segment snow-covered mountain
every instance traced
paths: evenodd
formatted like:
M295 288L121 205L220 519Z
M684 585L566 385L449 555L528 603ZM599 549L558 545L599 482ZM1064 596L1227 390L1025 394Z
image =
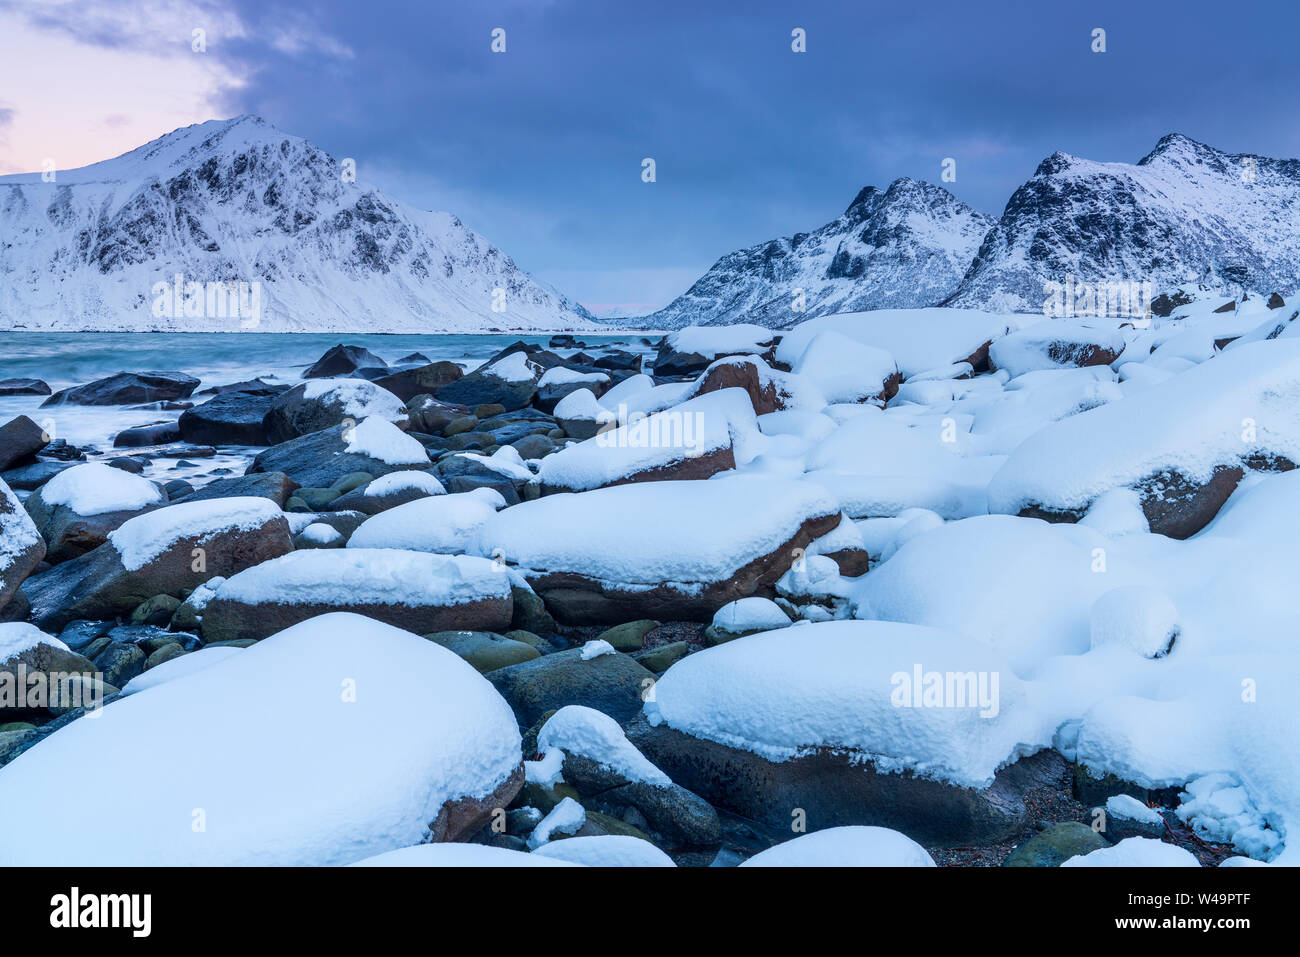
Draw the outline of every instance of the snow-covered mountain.
M940 187L903 177L883 191L866 186L839 218L811 232L775 239L725 255L685 293L663 309L634 322L643 327L672 329L694 324L715 325L741 321L781 328L815 316L873 309L929 306L952 293L994 220L970 208ZM803 290L803 312L794 309L799 290Z
M1037 311L1043 306L1045 282L1064 283L1069 275L1081 281L1151 282L1155 290L1208 279L1266 292L1296 287L1300 280L1300 161L1222 152L1180 134L1169 134L1138 165L1095 162L1058 152L1041 162L1033 177L1013 194L996 226L989 232L955 294L943 304L1006 311Z
M71 330L463 332L599 328L584 308L521 271L508 256L448 213L416 210L347 175L348 166L303 139L285 134L257 117L243 116L179 129L120 157L76 170L57 172L52 183L33 173L0 177L0 328ZM217 315L218 283L244 283L241 318ZM184 283L215 284L198 308L197 285L172 296L178 273ZM259 321L249 321L255 301Z

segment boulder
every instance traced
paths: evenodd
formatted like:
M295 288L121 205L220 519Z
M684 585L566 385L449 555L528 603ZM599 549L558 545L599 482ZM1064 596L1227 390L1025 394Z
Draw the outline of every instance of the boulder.
M464 407L444 403L434 399L432 395L419 395L408 401L407 408L411 430L417 432L435 436L444 434L446 427L455 420L465 417L466 413Z
M67 469L72 467L77 463L70 461L41 461L8 469L0 477L4 481L13 489L27 491L35 490L54 476Z
M1072 857L1087 854L1108 846L1107 842L1089 826L1076 822L1066 822L1049 826L1013 850L1002 863L1005 867L1055 867Z
M189 502L238 497L258 497L270 500L283 509L289 498L299 486L283 472L271 471L214 480L198 489L174 498L174 502Z
M0 396L31 395L51 395L51 388L42 380L31 378L10 378L0 380Z
M42 628L58 629L76 619L104 620L126 615L147 598L161 594L175 595L198 586L213 576L227 576L289 552L293 548L288 525L279 508L266 499L246 497L170 505L128 520L97 548L29 579L23 587L32 604L32 621Z
M165 422L122 430L115 435L113 442L114 448L136 448L165 445L182 441L180 429L175 422Z
M342 424L353 425L372 415L378 415L393 421L406 421L405 404L393 394L367 381L359 379L330 379L304 383L274 397L264 415L263 425L269 444L277 444Z
M410 470L392 472L349 491L330 501L330 510L353 510L368 515L373 515L422 498L445 493L445 489L436 477L429 472Z
M4 481L0 479L0 609L7 608L26 579L43 560L46 550L44 541L21 502Z
M95 405L130 405L188 398L200 383L200 379L178 372L144 372L136 373L121 372L81 386L61 390L53 394L42 403L42 407L66 404Z
M226 391L182 413L178 423L181 438L190 443L220 446L263 446L272 444L263 423L278 393L263 393L248 391Z
M487 559L385 549L346 548L297 551L228 577L204 608L202 622L205 642L261 638L330 611L348 610L420 635L446 631L504 631L512 620L509 579Z
M425 635L428 639L454 652L482 674L540 657L540 652L530 644L489 632L473 631L446 631Z
M611 624L640 619L709 621L723 604L756 594L774 598L774 585L810 543L840 523L840 505L819 487L800 481L741 476L705 482L661 482L621 485L577 494L547 496L500 511L480 534L484 549L498 549L507 563L516 566L556 619L567 624ZM627 522L629 514L642 517L634 524Z
M167 504L167 496L154 482L102 463L84 463L62 472L30 495L24 505L46 544L46 559L53 565L80 556L102 545L111 533L129 519Z
M363 347L339 344L329 350L303 372L303 378L320 378L348 376L363 368L386 368L387 364L384 360Z
M0 428L0 471L6 470L32 457L49 443L49 437L42 428L27 416L21 414Z
M486 676L511 706L521 727L531 727L547 712L569 705L583 705L602 712L619 722L628 721L640 711L644 695L652 687L656 676L628 656L616 653L604 654L588 658L583 656L584 649L577 648L559 652L490 672Z
M492 403L499 404L508 410L519 409L529 404L536 392L539 369L523 352L512 352L497 361L491 360L467 375L436 390L433 394L439 401L473 407L478 405Z
M374 380L376 385L396 395L404 402L409 402L417 396L426 394L430 395L445 386L461 378L463 373L459 365L448 360L424 364L416 368L402 370Z
M337 480L351 473L364 472L376 477L406 468L421 467L417 464L391 463L356 450L356 444L348 438L356 432L344 425L338 425L275 445L259 453L248 467L247 474L281 471L301 487L329 487ZM426 454L423 467L427 468L429 464Z

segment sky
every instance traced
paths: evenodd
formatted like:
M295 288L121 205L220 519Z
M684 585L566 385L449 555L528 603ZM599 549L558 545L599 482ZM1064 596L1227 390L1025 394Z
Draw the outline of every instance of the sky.
M0 173L74 168L120 154L182 125L250 113L358 164L358 173L395 198L419 207L450 210L538 277L602 315L648 313L682 292L719 257L734 249L821 226L839 215L861 188L908 176L941 184L974 208L995 216L1043 158L1058 150L1098 160L1136 162L1166 133L1176 131L1228 151L1300 158L1299 4L1291 1L927 0L923 3L733 0L488 0L397 3L378 0L0 0ZM941 181L944 159L954 160L955 181ZM645 159L654 159L654 183L642 179ZM504 52L492 50L496 29L504 30ZM1094 52L1096 29L1104 30L1105 52ZM805 50L795 51L794 30L803 30Z

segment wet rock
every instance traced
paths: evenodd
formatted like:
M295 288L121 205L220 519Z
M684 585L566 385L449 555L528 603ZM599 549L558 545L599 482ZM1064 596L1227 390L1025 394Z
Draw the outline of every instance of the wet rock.
M0 380L0 396L31 395L51 395L51 388L42 380L30 378L10 378Z
M607 654L587 659L582 658L582 649L570 649L488 673L487 677L512 707L520 726L532 726L545 712L571 704L585 705L600 711L620 722L627 721L640 711L643 693L653 686L654 675L627 655Z
M264 425L264 420L279 393L263 393L243 391L227 391L182 413L178 423L180 435L186 442L222 446L264 446L272 444Z
M42 403L42 408L64 404L95 405L127 405L188 398L200 383L198 379L180 372L151 372L134 373L122 372L80 386L62 390L53 394Z
M398 396L404 402L408 402L417 396L424 394L432 394L443 387L460 379L463 375L460 366L453 362L441 361L426 364L416 368L403 370L375 379L375 384Z
M48 444L49 437L42 428L27 416L21 414L0 428L0 471L6 470L31 458Z
M303 372L303 378L323 378L348 376L363 368L386 368L387 364L384 360L363 347L339 344L329 350Z

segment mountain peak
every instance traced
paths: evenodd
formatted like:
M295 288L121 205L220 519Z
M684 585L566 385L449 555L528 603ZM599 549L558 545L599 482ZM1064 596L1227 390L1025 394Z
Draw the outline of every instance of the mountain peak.
M1174 160L1189 158L1195 160L1210 158L1221 159L1230 155L1178 132L1172 132L1161 137L1151 151L1138 162L1138 166L1146 166L1159 159Z

